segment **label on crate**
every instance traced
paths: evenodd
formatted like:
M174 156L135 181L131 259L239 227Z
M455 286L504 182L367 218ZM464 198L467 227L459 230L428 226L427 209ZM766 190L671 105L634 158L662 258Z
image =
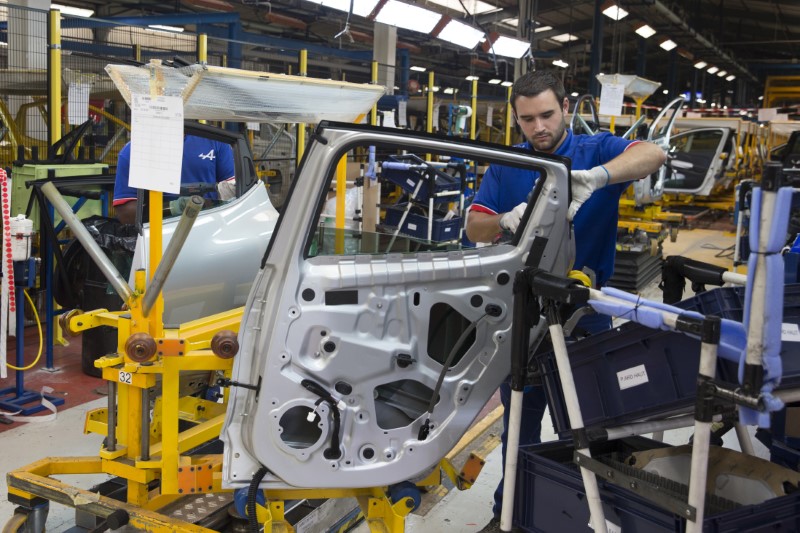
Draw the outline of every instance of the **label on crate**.
M781 340L788 342L800 342L800 328L797 324L787 323L783 323L781 330Z
M618 381L620 390L623 390L643 384L649 381L645 366L643 364L617 372Z

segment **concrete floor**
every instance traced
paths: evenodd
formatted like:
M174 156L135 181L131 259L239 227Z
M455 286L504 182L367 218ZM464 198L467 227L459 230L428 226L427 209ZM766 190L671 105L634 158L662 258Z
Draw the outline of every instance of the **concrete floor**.
M97 398L86 403L68 402L67 408L60 411L55 422L18 424L9 430L0 425L4 453L0 455L0 472L5 473L12 469L51 455L94 455L100 446L101 438L96 435L84 435L82 430L85 411L105 405L105 399L95 394ZM452 490L424 516L412 514L407 520L406 530L425 533L456 532L478 532L491 517L492 495L500 476L500 452L498 447L489 456L481 474L472 489L463 492ZM664 242L664 256L681 255L727 267L731 266L730 258L718 257L721 251L733 245L733 235L722 233L719 228L680 231L677 243ZM56 533L68 530L74 521L74 510L54 504L51 509L47 523L47 531ZM7 501L6 481L4 475L0 480L0 525L11 516L14 506ZM62 476L64 480L86 489L103 480L105 476ZM691 428L666 432L665 441L671 444L685 444L692 433ZM642 293L643 297L656 300L661 300L656 279ZM549 417L544 416L543 441L556 439ZM726 446L739 449L732 431L726 438ZM767 450L756 442L757 453L764 458ZM102 382L97 380L85 385L83 389L99 386ZM369 529L363 524L356 531L365 532ZM685 297L692 295L688 288Z

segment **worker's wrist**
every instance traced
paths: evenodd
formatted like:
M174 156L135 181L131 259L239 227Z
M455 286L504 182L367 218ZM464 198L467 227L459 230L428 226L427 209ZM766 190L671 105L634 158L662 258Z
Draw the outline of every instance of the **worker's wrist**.
M610 183L611 179L611 174L605 166L601 164L593 168L592 172L595 178L597 184L597 188L602 188L606 186Z

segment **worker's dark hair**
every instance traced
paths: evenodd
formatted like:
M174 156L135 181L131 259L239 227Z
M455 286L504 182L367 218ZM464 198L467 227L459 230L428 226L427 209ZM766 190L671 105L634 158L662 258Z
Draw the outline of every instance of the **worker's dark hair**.
M511 102L512 108L516 111L515 103L518 96L532 97L536 96L549 89L553 91L560 106L566 96L566 91L560 78L550 71L538 70L528 72L524 74L513 83L511 94Z

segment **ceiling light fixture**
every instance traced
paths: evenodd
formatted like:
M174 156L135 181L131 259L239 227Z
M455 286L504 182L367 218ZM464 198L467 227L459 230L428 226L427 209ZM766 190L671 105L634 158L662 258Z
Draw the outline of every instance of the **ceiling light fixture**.
M468 49L472 49L476 47L485 33L469 25L456 20L450 19L444 26L435 37Z
M552 30L553 28L554 27L547 25L543 25L545 26L539 26L535 28L534 32L537 33Z
M353 14L363 17L367 17L371 14L378 3L378 0L353 0ZM346 12L350 12L350 0L308 0L308 1L333 9Z
M677 47L677 43L676 43L667 37L666 39L660 42L659 46L663 49L667 51L670 51L676 47Z
M615 2L611 1L612 2L605 2L601 7L603 14L607 16L613 20L618 21L627 16L628 12L622 8Z
M530 42L517 39L501 35L494 32L489 36L489 40L482 45L485 52L492 53L496 55L518 59L524 57L530 50Z
M471 0L463 4L458 0L427 0L430 2L464 14L474 15L487 13L491 12L500 11L500 8L486 2L479 0ZM470 10L468 14L463 5L467 5Z
M638 27L634 32L646 39L650 37L656 33L656 32L653 28L646 24L642 24L642 25Z
M719 68L715 66L712 66L706 70L710 74L715 74L719 69Z
M708 65L707 62L703 61L699 61L694 64L694 67L698 69L702 69L706 67Z
M418 66L412 66L411 65L410 70L418 72L424 72L427 70L426 67Z
M736 77L735 75L731 74L725 78L727 82L728 81L733 81Z
M565 34L560 34L552 37L549 39L562 43L578 40L578 37L569 33L563 33Z
M147 27L154 30L158 30L170 32L184 32L184 28L180 27L171 26L163 25L150 25Z
M502 80L498 79L492 79L487 82L490 84L494 84L492 85L500 84Z
M480 79L478 76L473 75L469 75L464 78L468 81L476 81Z
M562 68L566 68L570 65L568 63L560 59L557 59L552 62L553 66L557 66Z
M722 70L717 73L718 78L719 77L725 77L727 75L727 71L723 70Z
M94 11L89 9L84 9L70 6L66 6L55 3L51 3L51 8L59 10L62 14L85 18L91 17L94 13Z
M442 17L441 14L414 5L406 4L397 0L388 0L377 14L374 21L384 24L422 33L430 33L435 27Z

